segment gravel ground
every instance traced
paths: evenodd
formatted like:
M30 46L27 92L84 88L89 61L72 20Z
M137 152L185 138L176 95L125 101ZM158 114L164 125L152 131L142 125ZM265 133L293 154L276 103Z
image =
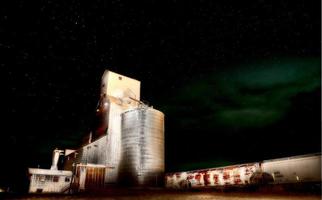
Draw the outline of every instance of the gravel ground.
M292 194L288 193L280 194L258 193L245 193L227 192L199 191L195 192L179 191L132 191L124 190L122 191L114 192L97 193L93 194L61 195L31 195L17 196L19 195L4 196L4 199L25 199L23 200L36 199L47 200L58 199L73 200L71 199L82 200L92 199L101 200L316 200L321 199L321 195L315 194Z

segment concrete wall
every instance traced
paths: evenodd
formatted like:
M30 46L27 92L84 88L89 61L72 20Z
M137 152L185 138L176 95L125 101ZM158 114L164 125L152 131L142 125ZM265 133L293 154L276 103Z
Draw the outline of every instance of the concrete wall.
M119 74L106 70L103 75L102 78L102 84L101 95L106 94L106 96L109 96L117 98L131 97L135 99L140 100L140 81Z

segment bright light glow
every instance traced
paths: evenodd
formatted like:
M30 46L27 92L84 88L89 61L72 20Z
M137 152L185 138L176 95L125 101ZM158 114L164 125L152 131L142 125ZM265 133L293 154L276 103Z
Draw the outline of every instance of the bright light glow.
M105 107L109 105L108 104L106 101L104 104Z
M95 111L99 112L101 110L98 109Z

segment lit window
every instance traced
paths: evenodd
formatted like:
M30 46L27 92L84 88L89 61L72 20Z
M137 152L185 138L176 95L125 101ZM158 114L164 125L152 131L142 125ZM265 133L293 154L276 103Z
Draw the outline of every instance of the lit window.
M45 182L45 178L47 178L43 175L40 175L39 180L41 182Z

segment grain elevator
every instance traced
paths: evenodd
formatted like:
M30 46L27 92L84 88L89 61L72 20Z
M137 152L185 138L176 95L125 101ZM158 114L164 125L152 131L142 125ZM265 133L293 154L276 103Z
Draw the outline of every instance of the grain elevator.
M140 99L140 81L106 70L102 77L100 87L100 95L96 111L96 118L94 127L90 133L85 138L84 143L78 149L54 150L53 157L53 163L51 169L39 169L29 168L29 172L31 177L29 192L62 193L70 192L85 191L119 185L134 186L159 186L163 183L164 169L164 113L144 104ZM58 169L58 161L63 155L64 165L63 169Z
M164 165L164 117L163 113L144 104L140 99L140 81L109 71L105 71L101 79L100 99L97 107L96 114L97 122L95 128L88 136L88 142L76 150L65 154L65 165L63 169L73 171L74 176L73 187L83 190L111 185L152 186L157 186L163 183Z

